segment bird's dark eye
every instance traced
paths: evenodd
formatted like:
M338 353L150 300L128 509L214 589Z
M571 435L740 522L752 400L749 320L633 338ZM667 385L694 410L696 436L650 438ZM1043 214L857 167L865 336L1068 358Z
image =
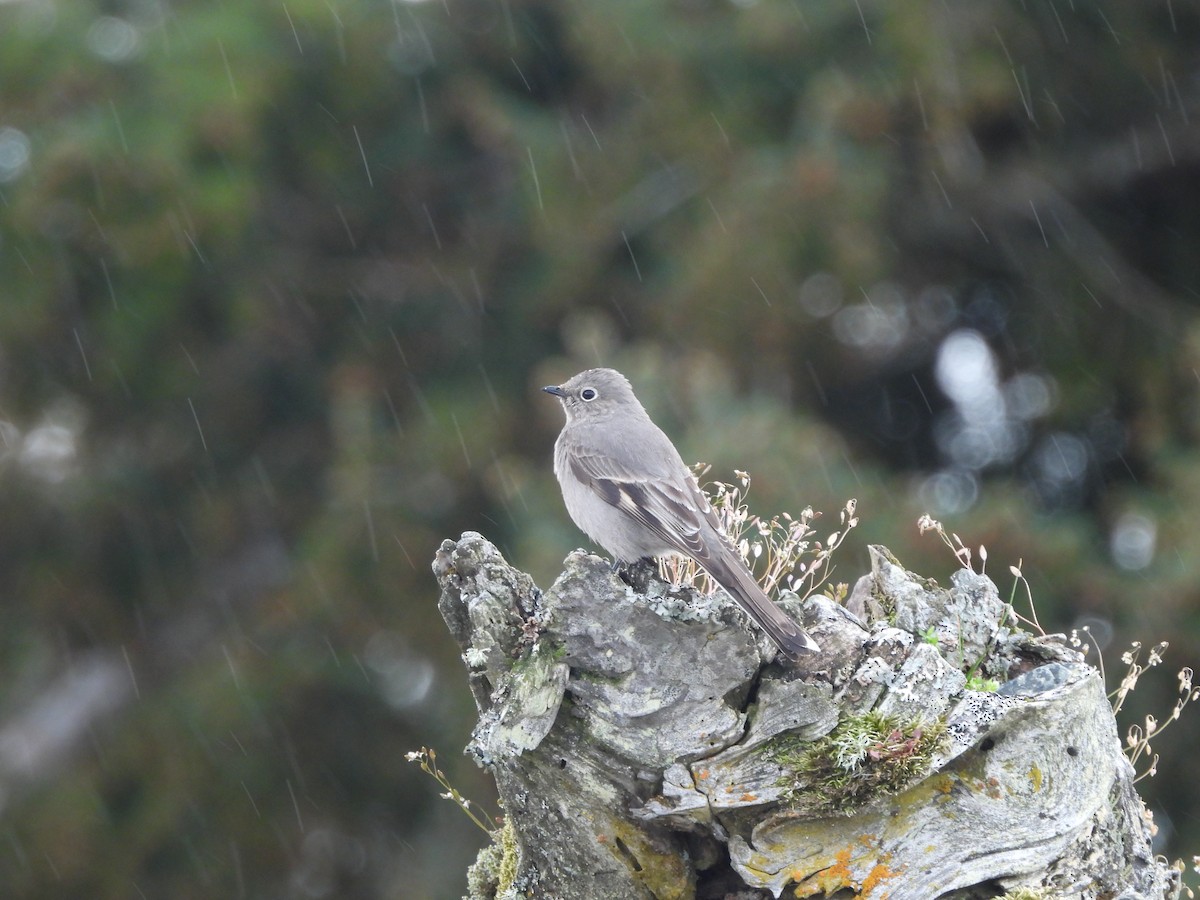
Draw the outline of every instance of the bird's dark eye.
M598 396L597 392L591 388L585 388L580 393L581 399L585 401L592 401Z

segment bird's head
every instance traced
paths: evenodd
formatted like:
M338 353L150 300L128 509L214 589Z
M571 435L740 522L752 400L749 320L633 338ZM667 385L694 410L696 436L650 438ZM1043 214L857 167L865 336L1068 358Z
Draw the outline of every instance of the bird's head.
M643 412L642 408L625 376L610 368L596 368L581 372L562 384L543 387L544 391L557 397L563 405L568 421L601 419L612 415L619 410L628 410L632 412Z

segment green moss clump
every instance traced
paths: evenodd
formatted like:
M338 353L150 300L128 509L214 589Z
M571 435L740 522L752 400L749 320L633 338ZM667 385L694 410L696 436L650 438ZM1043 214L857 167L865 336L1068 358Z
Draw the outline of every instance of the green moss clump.
M999 683L996 679L989 678L975 674L968 674L966 682L966 689L975 691L988 692L995 692L999 687Z
M514 888L519 866L519 850L514 829L510 819L506 818L503 826L492 833L494 839L478 853L476 860L467 870L468 894L466 900L505 900L516 895Z
M919 717L906 720L896 715L868 712L844 720L829 734L815 741L786 740L775 748L772 758L787 770L778 784L785 788L784 799L798 808L817 814L847 814L874 797L893 794L909 786L926 773L932 756L939 746L945 733L944 720L927 722Z

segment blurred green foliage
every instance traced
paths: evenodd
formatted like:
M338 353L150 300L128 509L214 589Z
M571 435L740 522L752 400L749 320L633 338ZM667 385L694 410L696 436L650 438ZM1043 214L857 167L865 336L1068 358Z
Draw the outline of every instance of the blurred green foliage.
M1006 566L1022 558L1046 626L1113 622L1114 644L1170 638L1176 666L1200 659L1200 546L1189 522L1200 504L1198 270L1200 159L1196 8L1178 3L707 2L571 4L525 1L203 3L196 0L13 0L0 4L0 376L0 862L7 897L458 897L479 835L402 759L406 750L434 745L457 788L484 799L488 781L456 756L474 718L455 650L437 616L428 564L440 539L479 529L545 586L575 544L548 468L560 412L534 389L598 362L623 369L686 457L754 474L750 503L761 514L811 505L832 515L853 495L864 519L834 578L860 575L867 540L888 544L912 570L948 576L954 560L914 527L926 509L989 555L989 572L1008 590ZM1160 773L1147 787L1174 856L1200 848L1188 758L1200 728L1186 721L1162 739ZM1004 390L1006 416L975 428L938 374L955 334L975 335L976 385ZM1132 719L1171 708L1171 672L1143 686Z

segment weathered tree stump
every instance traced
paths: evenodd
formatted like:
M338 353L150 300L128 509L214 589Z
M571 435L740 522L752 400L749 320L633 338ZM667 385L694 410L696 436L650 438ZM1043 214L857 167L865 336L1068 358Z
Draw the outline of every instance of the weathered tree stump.
M509 828L506 850L490 849L472 875L473 895L604 900L781 897L867 897L921 900L1001 897L1172 898L1179 894L1179 873L1150 852L1150 828L1098 674L1064 640L1024 633L988 578L961 569L947 590L905 571L884 548L871 547L872 571L858 582L845 608L822 596L791 604L823 649L796 667L779 662L732 604L664 583L648 571L632 572L636 590L597 557L576 551L553 586L543 593L480 535L467 532L458 542L444 541L433 566L441 586L440 610L463 651L480 720L467 751L496 777Z

